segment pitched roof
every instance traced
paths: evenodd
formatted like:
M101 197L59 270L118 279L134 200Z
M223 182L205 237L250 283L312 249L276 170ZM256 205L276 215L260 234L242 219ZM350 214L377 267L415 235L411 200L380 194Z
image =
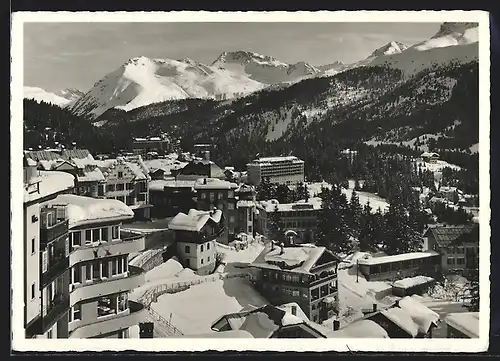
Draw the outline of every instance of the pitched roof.
M446 324L452 327L466 335L472 338L479 338L479 312L464 312L462 313L450 313L445 319Z
M34 160L34 161L38 162L41 160L53 161L61 159L61 155L55 152L46 150L39 150L37 151L25 151L25 155L29 158Z
M67 149L62 151L61 156L63 159L68 160L73 158L80 159L88 159L92 160L94 159L90 152L86 149Z
M269 242L264 249L251 264L252 267L281 270L287 270L298 273L311 274L311 270L316 264L322 255L326 252L331 253L324 247L299 245L288 247L283 247L283 251L281 255L282 246L274 246L274 250ZM333 253L332 255L337 258Z
M208 211L200 211L193 209L191 209L188 214L180 212L170 221L168 227L172 230L178 230L195 232L199 232L205 225L209 220L216 223L220 223L222 216L222 210Z
M451 243L457 243L465 238L470 241L479 241L479 228L478 224L467 224L469 225L442 226L434 226L430 227L425 231L424 236L430 232L433 236L440 247L447 246Z

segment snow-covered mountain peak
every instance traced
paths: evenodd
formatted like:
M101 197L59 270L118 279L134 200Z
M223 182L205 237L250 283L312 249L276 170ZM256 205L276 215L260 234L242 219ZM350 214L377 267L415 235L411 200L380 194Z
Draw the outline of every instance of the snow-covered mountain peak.
M24 86L23 89L25 99L32 99L38 102L42 102L48 103L62 107L69 103L71 100L51 92L47 92L47 91L41 88L37 87Z
M63 98L67 99L71 101L75 101L84 95L85 95L85 93L75 88L67 88L54 93L57 95Z
M442 48L451 46L472 44L473 43L477 43L479 39L478 27L478 23L468 23L464 22L460 23L454 22L456 23L445 22L440 27L439 31L432 37L428 40L416 44L410 48L412 50L423 51L435 48Z
M272 56L264 55L255 52L239 50L239 51L228 52L224 52L211 64L214 66L219 66L224 63L240 63L240 64L253 62L263 66L284 67L289 66L286 63L279 61Z
M472 29L478 28L478 23L470 22L444 22L440 27L439 31L431 38L436 38L453 34L461 34L463 35L467 30Z
M400 42L394 41L392 41L375 50L370 56L370 58L381 56L389 55L398 54L406 50L409 47L405 44Z

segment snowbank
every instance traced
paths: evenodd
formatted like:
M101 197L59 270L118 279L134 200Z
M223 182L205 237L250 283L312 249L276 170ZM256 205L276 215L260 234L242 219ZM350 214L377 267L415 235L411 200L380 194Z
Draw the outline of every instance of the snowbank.
M233 278L222 281L211 282L193 286L189 289L182 292L171 294L166 294L159 297L157 303L152 303L152 308L168 320L185 335L196 334L210 333L212 324L219 318L226 314L239 312L245 309L254 309L265 305L268 303L251 285L246 279Z
M160 265L147 272L145 276L146 282L150 282L167 278L170 278L179 274L185 269L178 261L177 257L173 257Z

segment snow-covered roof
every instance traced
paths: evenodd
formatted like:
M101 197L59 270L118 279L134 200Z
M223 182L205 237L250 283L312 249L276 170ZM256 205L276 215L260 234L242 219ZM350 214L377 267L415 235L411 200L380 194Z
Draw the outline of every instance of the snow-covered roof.
M208 221L210 220L216 223L220 223L222 216L222 210L208 211L202 211L191 209L188 214L180 212L171 220L168 227L172 230L179 230L195 232L199 232Z
M318 210L322 209L321 198L317 197L313 197L308 199L308 201L302 200L294 203L290 203L282 204L275 199L257 202L257 207L264 209L268 213L278 211L278 212L297 211L303 211Z
M63 194L46 203L49 205L67 205L68 212L69 226L71 228L77 226L99 222L119 221L133 218L134 213L125 203L112 199L99 199L69 194Z
M330 338L389 338L387 331L375 322L370 320L359 320L353 322L342 328L336 331L333 331L327 335Z
M254 338L250 332L243 330L230 330L228 331L213 332L207 333L197 334L177 336L170 336L170 337L193 338L203 338L201 339L210 338Z
M429 330L432 325L437 326L440 318L439 314L430 309L414 298L409 296L407 296L398 301L398 306L405 311L411 317L414 322L418 327L419 333L426 334Z
M434 152L425 152L421 154L421 157L439 157L439 154Z
M413 337L416 337L419 329L417 324L413 320L406 310L404 310L401 308L394 307L380 311L384 316L402 329L406 332Z
M264 157L253 160L250 164L263 165L269 165L273 163L285 162L288 163L304 163L304 161L299 159L295 156L283 156L281 157Z
M227 181L214 178L201 178L197 180L196 180L194 184L194 189L198 190L199 189L235 189L239 186L235 183L234 183Z
M144 171L140 165L134 162L128 161L125 162L125 163L131 170L135 176L135 179L138 180L145 180L149 178L148 174Z
M438 255L438 253L433 251L427 251L425 252L415 252L395 255L389 256L376 257L372 257L364 259L359 259L358 262L361 265L375 265L394 262L403 261L426 258Z
M400 280L395 281L393 284L394 287L403 288L405 289L424 284L435 281L432 277L429 277L420 275L418 276L405 278Z
M24 203L31 202L74 188L74 179L73 175L65 172L53 171L37 171L36 181L39 182L39 192L30 193L26 187L24 189Z
M479 338L479 312L464 312L462 313L450 313L445 319L446 324L454 328L460 332L472 338Z
M430 232L436 241L436 242L440 247L444 247L448 246L452 242L456 242L463 238L463 240L466 240L470 242L479 242L479 228L477 224L473 224L469 225L443 225L431 226L424 232L424 236Z
M255 206L256 203L254 201L248 200L239 200L238 202L237 200L236 206L237 208L246 207L251 207Z
M152 191L163 191L165 186L167 186L167 184L169 184L173 181L161 180L153 180L149 182L149 190Z
M273 250L268 244L251 265L255 267L280 270L284 264L285 268L297 273L309 273L312 268L327 249L324 247L307 247L303 246L283 247L283 255L281 253L282 247L276 245Z

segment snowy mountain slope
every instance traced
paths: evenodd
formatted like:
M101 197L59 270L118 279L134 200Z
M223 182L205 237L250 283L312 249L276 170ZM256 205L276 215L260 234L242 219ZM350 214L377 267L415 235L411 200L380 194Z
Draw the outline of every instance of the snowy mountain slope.
M279 61L272 57L259 54L247 51L237 51L235 52L223 52L212 64L213 67L229 70L236 73L244 75L259 82L266 84L273 84L287 82L294 82L302 79L306 77L314 76L322 72L315 67L305 62L299 62L295 64L289 64Z
M71 101L75 101L85 95L85 93L77 89L73 88L68 88L59 91L55 93L57 95L63 98L67 99Z
M371 58L376 57L388 55L398 54L401 53L407 49L409 49L407 45L403 43L395 41L391 41L385 45L375 50L370 56Z
M419 51L423 51L436 48L447 47L455 45L464 45L478 42L479 35L478 30L478 23L443 23L438 32L432 37L430 39L414 45L410 49Z
M126 111L154 103L177 99L198 98L223 99L237 97L262 89L264 85L245 76L202 64L189 59L185 59L180 61L164 59L150 59L143 56L131 59L96 83L92 89L68 108L73 112L80 115L84 114L94 118L109 109L115 107Z
M37 87L23 86L24 96L25 99L33 99L38 102L42 102L41 101L60 106L62 107L69 103L71 100L56 94L48 92L41 88Z

